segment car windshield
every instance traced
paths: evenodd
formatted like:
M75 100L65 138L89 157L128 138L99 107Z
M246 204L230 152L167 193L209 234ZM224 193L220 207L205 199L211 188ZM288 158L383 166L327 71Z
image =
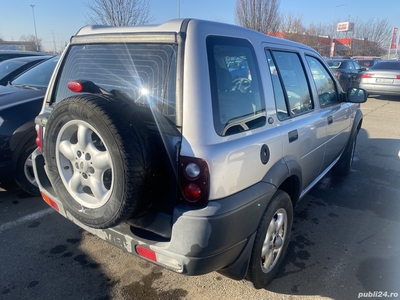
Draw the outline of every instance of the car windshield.
M21 66L25 64L25 62L19 61L9 60L5 60L7 61L0 62L0 78L1 78L9 74Z
M370 68L370 70L381 70L379 69L386 70L400 70L400 62L392 61L394 62L388 61L384 62L379 62L375 64L375 65Z
M43 62L24 73L18 77L10 83L13 86L19 86L30 87L35 88L46 89L48 85L53 72L56 65L59 59L59 55L55 57L50 59Z

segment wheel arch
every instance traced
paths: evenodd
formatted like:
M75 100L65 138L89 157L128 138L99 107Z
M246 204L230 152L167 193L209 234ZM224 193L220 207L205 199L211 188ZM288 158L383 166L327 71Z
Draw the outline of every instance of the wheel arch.
M10 148L13 153L12 162L14 166L17 162L19 157L20 151L24 148L27 143L31 143L35 141L36 133L34 120L30 120L30 121L22 125L14 131L13 135L10 139Z
M279 190L285 191L290 197L294 208L300 197L302 182L301 176L302 172L300 165L294 157L287 157L280 160L270 168L262 180L272 184Z

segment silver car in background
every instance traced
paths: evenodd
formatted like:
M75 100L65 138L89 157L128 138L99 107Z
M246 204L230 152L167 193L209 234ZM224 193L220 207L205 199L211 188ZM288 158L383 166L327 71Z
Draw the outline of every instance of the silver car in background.
M385 95L400 96L400 61L394 61L387 60L378 62L367 71L362 74L360 83L359 87L366 90L369 96L379 95Z

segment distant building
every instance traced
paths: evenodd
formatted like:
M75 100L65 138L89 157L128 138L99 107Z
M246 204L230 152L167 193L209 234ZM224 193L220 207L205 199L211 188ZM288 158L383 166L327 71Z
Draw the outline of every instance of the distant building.
M343 38L336 38L332 41L331 37L323 36L313 36L305 34L285 32L277 32L275 33L269 33L269 35L290 40L296 41L307 45L313 48L319 52L322 56L329 57L331 52L332 42L334 42L334 47L333 52L336 57L338 55L343 56L370 55L381 56L382 54L382 50L376 42L372 42L367 39Z
M30 41L5 41L0 39L0 50L21 50L23 51L36 50L36 47L34 42Z

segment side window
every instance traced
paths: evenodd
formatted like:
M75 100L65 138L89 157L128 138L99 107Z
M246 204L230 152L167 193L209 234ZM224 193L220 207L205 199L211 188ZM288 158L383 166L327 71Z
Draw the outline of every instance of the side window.
M272 57L279 77L282 85L289 110L290 116L294 116L300 114L305 113L314 109L314 105L311 98L309 86L305 72L298 54L291 52L272 50Z
M214 127L217 133L222 136L230 135L264 126L266 122L265 103L264 103L260 86L260 76L254 51L249 41L242 39L232 38L217 36L208 36L207 41L208 60L210 75L210 83L212 95L213 115Z
M353 61L356 70L360 70L361 68L361 67L358 63L354 61L354 63Z
M313 76L313 80L315 84L319 98L319 102L321 107L325 107L339 102L337 93L335 87L334 80L331 75L326 69L322 63L317 59L310 56L305 56L310 69Z
M283 120L289 117L289 114L286 102L284 91L281 84L277 71L275 64L271 55L270 51L267 50L266 53L267 58L272 82L274 95L277 114L277 116L279 120Z
M353 70L355 69L353 62L349 61L347 63L347 68Z

